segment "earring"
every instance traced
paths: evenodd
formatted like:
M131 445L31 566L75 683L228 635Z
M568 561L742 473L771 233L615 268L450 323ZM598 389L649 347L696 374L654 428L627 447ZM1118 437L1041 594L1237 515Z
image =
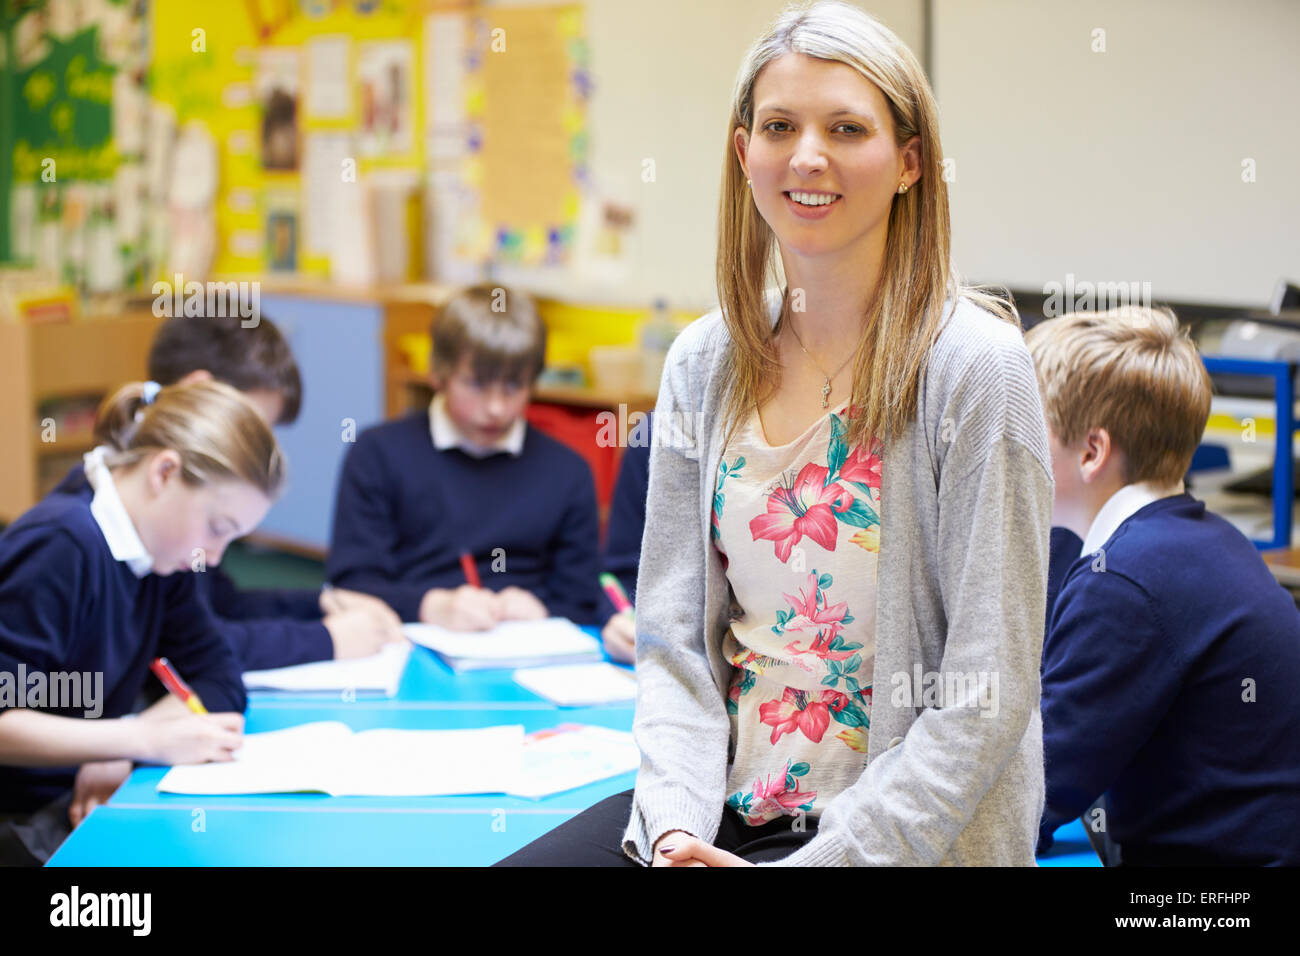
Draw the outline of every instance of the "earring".
M909 187L905 182L900 182L897 192L898 194L902 194L906 193Z
M747 179L747 183L751 189L753 185L752 180L753 179Z

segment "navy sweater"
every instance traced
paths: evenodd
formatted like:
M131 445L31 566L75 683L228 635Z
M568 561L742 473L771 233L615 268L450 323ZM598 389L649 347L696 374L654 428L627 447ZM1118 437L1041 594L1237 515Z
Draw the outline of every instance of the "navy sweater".
M641 546L645 523L650 451L651 447L648 441L643 445L629 445L624 452L611 504L603 563L603 569L617 577L630 601L634 604ZM602 590L602 610L605 621L617 610ZM646 434L652 426L646 425Z
M115 560L89 508L94 494L84 479L78 492L50 494L0 535L0 673L17 675L21 664L27 672L102 673L101 718L110 719L128 715L146 683L157 684L148 667L153 657L166 656L212 712L242 712L247 702L236 656L195 594L195 577L188 573L136 577L126 564ZM0 768L0 811L29 813L71 789L77 768L29 768L4 766ZM43 709L59 716L84 717L87 706Z
M321 620L318 591L296 589L240 589L226 573L216 566L210 566L202 573L196 575L196 593L211 612L221 633L232 644L243 670L261 670L330 659L334 656L333 641ZM76 465L55 489L56 493L80 493L89 488L82 465Z
M1300 864L1300 618L1292 597L1274 580L1251 543L1225 520L1206 511L1204 504L1185 494L1152 502L1127 519L1097 553L1081 556L1070 568L1058 595L1044 649L1042 700L1046 772L1046 807L1038 848L1045 851L1057 826L1081 814L1101 793L1107 793L1107 827L1126 864Z
M422 596L431 588L454 588L466 583L459 559L463 550L473 555L483 586L495 590L516 586L534 593L551 615L566 617L580 624L595 624L599 605L597 508L591 470L576 452L528 426L521 456L499 453L480 460L455 449L439 451L432 443L427 410L364 431L345 458L339 482L327 576L334 585L373 594L386 601L404 621L417 621Z

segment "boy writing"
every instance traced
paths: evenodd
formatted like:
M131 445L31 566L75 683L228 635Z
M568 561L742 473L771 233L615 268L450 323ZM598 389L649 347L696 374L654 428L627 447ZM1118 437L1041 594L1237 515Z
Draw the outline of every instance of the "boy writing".
M429 622L460 630L488 629L505 620L562 616L581 624L594 624L598 602L597 508L591 471L576 452L529 427L523 418L533 384L544 365L545 329L530 298L500 287L480 285L461 292L438 311L432 325L433 350L431 380L436 392L429 408L364 431L347 455L340 479L327 574L333 584L374 595L386 601L403 620ZM468 555L483 586L468 580L462 555Z

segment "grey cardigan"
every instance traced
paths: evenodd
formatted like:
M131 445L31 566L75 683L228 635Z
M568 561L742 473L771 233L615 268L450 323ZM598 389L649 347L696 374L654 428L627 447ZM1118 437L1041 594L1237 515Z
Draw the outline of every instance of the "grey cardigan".
M1031 361L1019 329L964 299L945 307L946 322L930 354L914 423L884 448L873 698L867 761L861 778L822 809L816 836L782 862L791 865L1032 865L1044 797L1040 672L1053 483L1042 406ZM724 809L729 729L725 698L732 668L720 654L732 598L721 560L709 539L714 482L723 448L721 405L729 335L717 309L684 329L669 351L658 399L637 593L636 650L639 688L633 733L643 756L623 848L631 858L648 863L655 840L672 829L713 841ZM781 299L769 294L773 323Z

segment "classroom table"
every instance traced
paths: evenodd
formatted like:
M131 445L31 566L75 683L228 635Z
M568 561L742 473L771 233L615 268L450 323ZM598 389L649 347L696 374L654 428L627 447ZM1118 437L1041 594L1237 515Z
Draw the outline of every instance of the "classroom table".
M491 865L602 799L633 787L634 772L535 800L498 794L427 797L335 797L315 793L201 796L158 793L156 787L168 768L138 767L105 806L95 808L52 857L48 866L360 866ZM519 723L528 732L574 722L630 731L633 703L564 709L514 683L509 669L453 673L428 649L416 646L412 652L395 697L251 692L245 730L254 734L314 721L338 720L357 731L383 727L405 729L464 729ZM1059 829L1053 851L1038 861L1045 866L1099 866L1078 820Z

